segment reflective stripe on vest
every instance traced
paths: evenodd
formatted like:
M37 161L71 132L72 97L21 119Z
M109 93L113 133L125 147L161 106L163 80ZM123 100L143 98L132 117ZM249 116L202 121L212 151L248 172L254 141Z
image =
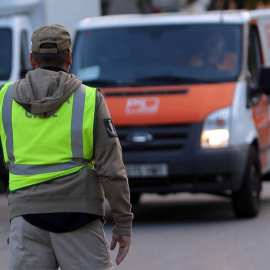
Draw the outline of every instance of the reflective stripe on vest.
M12 191L58 178L78 171L84 167L89 165L93 156L93 131L95 119L96 101L96 89L88 87L83 85L73 94L69 98L53 116L46 118L40 118L27 112L18 104L13 99L12 90L13 86L9 85L0 91L0 102L1 108L3 129L0 129L0 133L2 142L5 162L9 165L9 189Z

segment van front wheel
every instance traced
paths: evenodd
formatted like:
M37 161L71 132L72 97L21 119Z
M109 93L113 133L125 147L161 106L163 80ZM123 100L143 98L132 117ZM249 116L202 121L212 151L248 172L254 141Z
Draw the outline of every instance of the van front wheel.
M247 164L246 170L244 176L241 189L238 191L233 192L232 197L233 210L234 210L236 217L241 218L249 218L257 216L260 208L260 201L261 185L260 166L258 154L255 148L253 146L250 150L249 158Z

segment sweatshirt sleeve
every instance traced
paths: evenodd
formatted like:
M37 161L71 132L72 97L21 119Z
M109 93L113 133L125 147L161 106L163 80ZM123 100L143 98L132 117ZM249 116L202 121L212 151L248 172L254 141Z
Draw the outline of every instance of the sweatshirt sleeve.
M102 94L98 90L98 102L96 115L95 134L94 132L95 140L95 157L97 173L104 189L106 197L110 205L115 225L112 232L119 235L131 235L133 214L131 213L130 194L128 180L122 158L122 150L118 138L115 133L110 133L112 126L110 121L111 117L106 103Z

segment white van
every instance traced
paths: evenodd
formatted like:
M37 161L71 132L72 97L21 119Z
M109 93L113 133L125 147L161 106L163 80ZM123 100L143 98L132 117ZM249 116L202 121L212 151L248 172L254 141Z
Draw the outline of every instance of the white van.
M73 48L73 63L71 72L76 74L87 85L99 87L106 98L123 150L123 158L129 178L132 202L137 203L142 193L154 193L165 194L177 192L199 192L231 196L234 211L237 217L255 217L259 211L262 180L266 180L270 171L270 113L269 109L270 79L270 10L240 11L219 11L196 14L173 13L169 14L131 15L111 16L96 18L88 18L80 22L77 28L76 41Z
M0 55L1 59L0 64L0 85L23 78L27 71L31 69L29 58L29 56L31 45L31 36L33 31L41 25L58 23L59 24L63 24L70 32L73 36L75 25L86 16L99 16L100 14L99 0L78 0L75 5L73 0L59 0L55 1L49 0L0 0Z

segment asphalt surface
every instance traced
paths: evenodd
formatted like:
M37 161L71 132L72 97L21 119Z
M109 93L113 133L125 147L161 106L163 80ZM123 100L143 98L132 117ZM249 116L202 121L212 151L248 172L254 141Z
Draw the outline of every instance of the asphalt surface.
M129 253L120 266L115 266L115 270L241 270L268 270L270 265L270 183L266 183L262 195L262 203L260 215L256 218L248 219L235 219L229 199L216 196L181 194L164 196L152 195L143 195L140 204L133 207L134 219L132 244ZM0 270L8 270L8 247L6 240L8 233L7 205L5 197L1 194L0 199ZM107 204L105 231L110 242L113 223ZM117 252L113 251L112 256L114 261Z

